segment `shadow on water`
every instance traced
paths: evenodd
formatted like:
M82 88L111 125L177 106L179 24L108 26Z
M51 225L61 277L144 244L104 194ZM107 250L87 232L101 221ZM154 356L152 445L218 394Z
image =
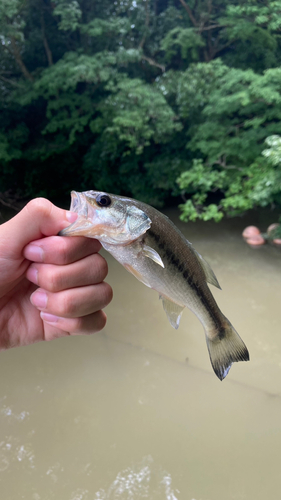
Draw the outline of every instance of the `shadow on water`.
M168 213L200 253L211 263L223 290L212 289L221 309L234 325L249 348L251 359L250 363L235 363L225 381L221 382L214 375L210 365L201 324L191 312L185 310L178 332L171 329L156 293L141 284L107 254L110 269L108 279L114 290L114 300L107 309L108 321L105 331L90 337L64 338L50 343L38 344L1 353L0 372L0 498L38 500L142 500L259 500L279 498L281 446L281 359L280 311L281 282L280 275L281 251L268 245L254 252L241 238L242 229L251 222L265 230L268 222L263 214L259 221L238 219L228 220L219 225L211 223L185 224L179 222L176 211L169 209Z

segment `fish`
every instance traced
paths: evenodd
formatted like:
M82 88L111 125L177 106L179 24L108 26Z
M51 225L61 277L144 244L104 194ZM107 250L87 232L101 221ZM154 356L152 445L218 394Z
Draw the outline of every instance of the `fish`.
M230 322L220 310L211 292L208 283L220 288L217 278L210 266L167 216L151 206L134 199L99 191L90 190L83 192L72 191L70 211L78 213L76 221L59 232L59 236L83 236L98 239L105 250L109 253L142 283L158 292L168 319L173 328L178 329L184 307L189 308L197 317L203 326L211 364L215 373L221 381L225 378L233 362L250 360L248 349Z

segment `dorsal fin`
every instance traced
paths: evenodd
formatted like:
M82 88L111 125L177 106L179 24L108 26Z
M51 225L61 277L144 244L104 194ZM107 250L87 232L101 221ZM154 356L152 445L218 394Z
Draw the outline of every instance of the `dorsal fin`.
M193 248L193 250L196 256L199 263L203 269L206 279L207 282L211 284L220 289L222 289L221 288L215 275L211 267L197 251Z

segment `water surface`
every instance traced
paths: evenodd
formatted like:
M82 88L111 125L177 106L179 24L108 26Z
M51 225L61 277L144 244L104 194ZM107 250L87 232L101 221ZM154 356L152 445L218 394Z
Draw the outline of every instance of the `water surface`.
M176 211L168 211L171 217L213 267L223 291L211 288L220 306L247 344L251 358L250 363L235 363L224 381L220 382L212 371L201 324L190 311L185 309L178 332L170 326L156 293L140 283L107 254L110 269L108 279L114 290L114 300L107 309L108 323L103 332L89 337L73 337L2 352L0 356L0 490L2 499L55 500L259 500L280 498L281 426L281 251L268 245L256 251L246 246L239 234L248 222L241 219L226 221L219 225L213 223L185 224L179 222Z

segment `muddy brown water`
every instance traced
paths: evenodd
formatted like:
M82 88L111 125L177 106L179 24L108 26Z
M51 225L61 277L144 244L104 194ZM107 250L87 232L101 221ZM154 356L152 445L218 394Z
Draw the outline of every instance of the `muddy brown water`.
M171 328L156 293L140 283L106 253L110 269L107 281L114 287L114 300L107 309L108 323L103 332L89 337L66 338L2 352L0 356L0 498L4 500L143 500L259 500L280 498L281 428L281 251L269 245L254 251L242 241L241 232L250 220L228 220L218 225L213 223L185 224L179 222L177 211L169 210L168 214L212 266L222 287L222 291L211 287L220 307L236 328L249 348L251 359L250 363L235 363L224 381L220 382L212 372L201 324L192 313L185 309L178 332Z

